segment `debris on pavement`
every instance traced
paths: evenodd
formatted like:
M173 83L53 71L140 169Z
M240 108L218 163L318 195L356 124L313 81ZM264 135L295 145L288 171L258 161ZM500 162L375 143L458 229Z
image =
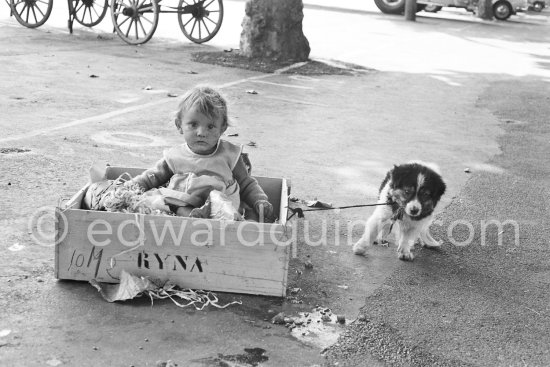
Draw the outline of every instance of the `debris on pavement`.
M310 201L306 201L306 205L309 207L322 208L331 208L333 207L331 203L327 203L322 201L316 200L312 200Z
M271 323L276 324L284 324L285 322L285 314L282 312L276 315L271 319Z
M257 146L256 142L252 141L250 141L250 142L246 144L249 146L255 147Z
M171 360L170 360L165 361L159 360L157 361L156 362L155 367L177 367L178 365L174 362Z
M178 94L174 93L168 93L167 96L170 97L174 98L179 96Z
M55 367L63 364L64 363L56 358L53 358L45 362L49 366Z
M258 94L258 92L254 90L247 90L246 93L256 95L254 94Z
M16 243L9 247L8 246L8 250L15 252L16 251L20 251L24 249L26 247L23 245L18 244L20 243Z
M30 152L30 149L26 149L16 148L11 147L9 148L0 148L0 153L4 154L17 153L21 153Z
M97 78L100 76L93 74L89 75L90 78Z
M226 135L229 137L236 137L240 135L237 133L232 133L230 134Z
M470 171L471 173L470 168L465 168L464 171L466 173L470 173Z
M304 343L322 348L325 348L337 342L339 335L344 331L345 315L335 316L330 309L318 306L309 312L300 312L298 316L292 317L293 324L292 328L287 325L291 331L291 335Z
M200 290L182 289L172 283L167 283L161 286L156 284L148 278L134 276L123 270L120 272L120 284L114 284L100 283L93 279L89 281L101 294L103 298L109 302L122 301L135 298L144 295L149 296L153 305L154 299L164 299L169 298L173 303L182 308L193 305L195 309L200 310L209 305L219 308L225 308L233 304L242 304L242 301L233 301L225 305L219 305L217 296L214 293ZM176 298L186 301L188 303L179 303Z
M147 86L142 89L146 90L152 90L153 89L152 86Z

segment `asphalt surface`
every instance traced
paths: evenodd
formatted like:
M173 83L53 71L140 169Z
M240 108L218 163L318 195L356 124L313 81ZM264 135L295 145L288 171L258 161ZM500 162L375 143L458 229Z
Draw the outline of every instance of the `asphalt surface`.
M426 18L414 25L377 14L366 22L369 32L355 33L366 46L358 50L349 39L347 61L356 60L359 50L373 54L360 62L388 67L386 71L369 70L349 76L337 75L270 74L192 62L192 53L220 49L158 38L141 47L126 46L113 34L78 30L71 36L63 29L45 26L35 30L24 29L12 20L2 20L1 59L1 149L1 245L6 255L0 258L0 360L7 366L79 365L149 366L170 359L181 365L224 366L238 363L245 366L382 365L433 365L544 366L550 364L548 353L548 165L544 160L548 155L548 23L514 18L509 25ZM371 212L367 209L307 214L306 220L294 221L298 234L295 258L291 259L288 288L300 290L289 299L221 294L221 302L241 300L244 305L203 311L181 310L169 302L150 303L145 299L108 305L90 285L82 282L57 282L53 276L53 247L35 245L28 223L38 207L66 200L86 183L88 166L96 160L132 167L147 167L156 161L164 148L180 143L170 118L177 101L171 96L199 83L215 84L228 96L235 143L257 142L248 148L256 175L291 178L293 195L302 199L319 199L343 206L374 201L382 175L392 164L416 158L438 162L450 189L438 209L438 224L432 232L446 244L438 251L416 250L414 263L398 262L393 248L374 247L366 258L352 255L349 244L361 235L360 221ZM268 322L279 311L294 317L319 305L347 318L345 326L332 323L322 332L304 335ZM502 245L498 245L498 231L489 229L481 247L481 220L515 220L519 225L519 243L505 226ZM468 246L452 245L450 238L463 242L469 234L463 222L450 235L446 232L457 220L472 223L474 236ZM331 26L321 18L308 24L312 31ZM431 33L413 46L410 40L429 29ZM509 56L492 65L491 52ZM433 50L433 41L441 41L444 53ZM311 42L326 53L331 44ZM324 238L315 246L307 245L320 236ZM467 54L451 54L455 46ZM343 41L333 48L345 49ZM392 48L391 56L381 51Z
M365 319L358 320L328 353L331 361L345 361L347 365L360 365L361 354L371 352L389 364L400 366L547 366L550 362L550 296L548 288L550 282L549 239L550 230L548 189L550 182L550 131L547 118L550 108L550 89L546 82L518 81L495 82L479 97L479 106L490 110L502 121L506 133L498 139L503 152L490 160L495 172L474 172L460 194L439 218L432 231L445 243L440 250L420 250L413 264L402 264L375 294L368 298L361 312ZM487 225L493 219L504 226ZM510 97L503 102L502 95Z

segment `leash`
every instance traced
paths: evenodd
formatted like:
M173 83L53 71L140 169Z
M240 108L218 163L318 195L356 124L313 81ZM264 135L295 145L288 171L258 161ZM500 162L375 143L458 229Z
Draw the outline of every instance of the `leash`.
M304 218L304 212L317 211L333 210L340 209L344 209L375 206L386 205L391 205L387 203L377 203L375 204L366 204L346 206L336 207L320 207L312 209L292 208L287 206L286 208L292 212L292 215L286 219L289 220L295 215L299 218Z

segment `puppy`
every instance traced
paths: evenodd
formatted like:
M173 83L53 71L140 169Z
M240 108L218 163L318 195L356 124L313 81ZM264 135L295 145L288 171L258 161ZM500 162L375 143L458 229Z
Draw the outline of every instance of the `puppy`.
M416 240L420 240L422 245L428 247L437 247L442 245L429 234L429 227L433 219L433 212L439 200L446 190L446 186L436 166L418 162L413 162L405 164L396 165L388 172L380 187L378 203L386 203L377 207L371 217L367 220L364 234L360 240L353 245L353 253L364 256L368 247L376 241L380 244L393 230L396 235L398 258L402 260L413 260L414 257L411 250Z

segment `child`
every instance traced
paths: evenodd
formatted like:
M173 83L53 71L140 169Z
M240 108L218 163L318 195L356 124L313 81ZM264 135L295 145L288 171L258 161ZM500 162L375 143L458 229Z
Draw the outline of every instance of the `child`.
M140 185L145 191L163 186L168 182L167 187L159 189L165 204L179 216L204 217L203 211L193 209L202 207L212 190L218 190L230 199L235 209L239 210L241 197L261 218L260 212L263 211L263 218L272 218L273 208L266 195L255 179L251 177L241 156L242 147L219 138L228 128L228 117L226 100L215 90L209 87L196 87L186 93L180 103L175 120L175 125L185 141L183 144L164 151L163 158L156 163L155 167L151 168L129 181Z

